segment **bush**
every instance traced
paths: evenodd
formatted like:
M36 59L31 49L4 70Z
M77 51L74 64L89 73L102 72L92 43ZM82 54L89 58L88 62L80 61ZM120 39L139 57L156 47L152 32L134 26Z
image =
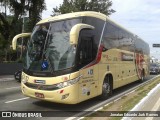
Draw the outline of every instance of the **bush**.
M23 60L19 58L16 60L16 62L21 63L23 62Z

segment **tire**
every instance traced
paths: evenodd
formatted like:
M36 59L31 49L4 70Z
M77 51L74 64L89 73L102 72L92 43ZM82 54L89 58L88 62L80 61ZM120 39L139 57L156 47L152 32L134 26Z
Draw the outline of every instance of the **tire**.
M112 77L108 75L107 75L104 80L103 82L102 89L102 94L100 95L100 99L103 100L107 99L108 98L112 95Z
M21 82L21 77L22 71L17 71L14 75L14 77L17 82Z

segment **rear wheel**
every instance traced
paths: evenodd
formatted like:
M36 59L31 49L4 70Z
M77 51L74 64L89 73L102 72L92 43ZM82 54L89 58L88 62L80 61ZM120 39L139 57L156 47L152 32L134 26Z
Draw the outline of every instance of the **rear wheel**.
M104 80L102 87L102 93L100 97L101 100L102 98L102 100L106 99L110 96L112 95L112 78L111 80L112 77L108 75L107 75Z
M140 82L143 82L145 77L145 73L143 69L141 72L141 75Z

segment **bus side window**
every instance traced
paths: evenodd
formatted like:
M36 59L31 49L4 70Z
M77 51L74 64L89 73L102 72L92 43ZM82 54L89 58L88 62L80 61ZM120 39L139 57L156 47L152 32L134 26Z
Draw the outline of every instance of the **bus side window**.
M81 36L80 43L79 55L80 63L85 64L87 64L93 60L93 37L83 36Z

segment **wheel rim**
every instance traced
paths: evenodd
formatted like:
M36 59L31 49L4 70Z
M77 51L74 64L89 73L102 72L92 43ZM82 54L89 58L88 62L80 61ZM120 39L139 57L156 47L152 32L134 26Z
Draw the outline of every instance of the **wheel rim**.
M144 76L143 77L142 75L141 80L144 80Z

